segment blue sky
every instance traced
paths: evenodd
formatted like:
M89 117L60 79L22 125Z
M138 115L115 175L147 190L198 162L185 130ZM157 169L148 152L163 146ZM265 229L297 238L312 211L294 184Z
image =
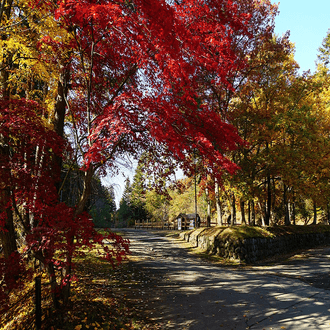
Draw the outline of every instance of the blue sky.
M321 45L323 40L326 36L327 32L330 27L330 0L282 0L280 1L272 1L274 4L280 2L279 7L280 12L275 21L275 33L281 35L288 30L291 32L290 37L291 42L295 43L296 49L295 58L301 68L301 71L306 71L310 69L312 73L315 71L315 61L317 58L317 50Z

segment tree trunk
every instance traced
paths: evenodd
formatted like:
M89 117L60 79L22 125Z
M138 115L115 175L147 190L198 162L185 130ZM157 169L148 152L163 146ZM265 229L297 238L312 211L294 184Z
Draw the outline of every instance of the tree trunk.
M61 72L57 86L57 94L54 106L53 128L57 135L63 138L64 136L64 127L67 104L66 100L69 88L70 74L69 61L64 61L61 67L62 72ZM62 288L60 293L64 306L68 303L70 292L70 287L71 265L72 259L71 252L68 252L66 257L68 265L65 269L65 273L68 277L67 285ZM62 159L61 155L54 155L54 176L56 183L56 188L59 194L62 183L60 179L62 167ZM90 192L91 178L89 183L86 184L89 180L87 179L85 174L85 184L83 195L78 204L79 208L77 207L75 212L75 216L81 213L88 199L87 194ZM48 264L48 272L50 279L52 289L56 287L56 276L53 264ZM55 309L59 308L58 296L53 295L53 303Z
M296 214L295 203L293 202L289 204L290 208L290 217L292 225L296 226L294 225L296 225L296 221L295 212Z
M236 223L236 200L234 192L232 195L232 210L231 215L232 213L231 225L235 225Z
M5 217L4 226L1 228L5 230L0 230L0 239L3 250L4 258L7 259L9 258L11 254L17 251L16 236L15 234L14 221L13 213L10 206L6 206L5 209ZM2 206L4 205L5 205L4 202L10 199L10 193L7 188L2 194L1 199ZM2 207L1 207L0 211L2 211Z
M258 200L257 204L259 208L260 212L261 220L263 227L265 224L265 220L266 208L266 204L262 205L261 204L259 200ZM258 223L257 224L258 226Z
M287 189L288 189L286 185L284 183L283 196L284 213L285 217L284 215L285 224L286 226L290 225L290 221L289 208L287 197Z
M217 226L221 226L223 225L222 216L221 206L219 192L219 185L217 179L215 179L215 198L216 202L217 216Z
M317 223L317 208L315 200L313 203L313 208L314 212L313 223L311 224L316 225Z
M14 217L11 202L11 189L9 179L11 175L11 171L9 168L5 168L1 174L1 184L0 195L0 213L4 212L5 219L4 220L4 230L0 230L0 240L3 250L4 257L7 259L13 252L17 251L17 247L14 223ZM10 98L9 76L12 65L12 55L10 51L4 50L4 56L2 60L2 69L0 70L1 84L1 89L0 94L3 100L9 100ZM7 20L8 24L11 15L13 0L3 1L0 10L0 19L3 23ZM10 161L10 153L8 137L0 136L0 155L5 161L8 165ZM6 33L1 33L1 39L6 41L8 37ZM5 178L8 178L7 182L5 182Z
M251 200L249 200L248 203L248 224L250 227L251 223Z
M92 180L94 173L94 167L91 165L85 173L84 180L84 186L82 194L80 199L76 207L74 215L75 217L81 214L85 209L85 207L91 192ZM67 283L63 288L61 294L62 292L63 302L65 306L69 301L70 294L71 288L71 284L70 280L72 271L72 255L70 251L67 253L66 260L67 264L68 264L65 269L65 275L67 278ZM74 237L70 238L72 244L73 242Z
M196 170L195 168L194 183L194 190L195 206L195 227L196 229L197 221L197 183Z
M66 100L68 92L68 85L70 77L70 72L68 68L68 63L66 66L62 68L63 72L61 73L60 78L58 84L58 89L54 107L54 115L53 124L54 130L58 136L63 137L64 135L64 126L66 110ZM62 184L60 178L62 167L62 159L61 155L55 155L54 159L55 167L54 175L58 178L56 186L58 193Z
M245 203L243 199L240 200L241 214L241 224L245 224L246 226L245 211Z
M3 187L1 187L0 194L0 213L3 212L5 216L3 229L2 231L0 227L0 239L3 250L4 256L7 259L13 252L17 251L17 247L15 230L14 225L14 217L12 208L11 197L11 189L10 182L11 172L10 168L4 168L2 174L3 175L2 182ZM9 143L6 137L0 137L0 154L1 158L5 160L5 163L9 164L10 160L10 156Z
M211 205L210 201L208 188L206 188L205 192L207 200L207 227L211 226L210 225L211 217Z
M291 212L292 224L295 225L296 225L296 215L295 200L295 195L293 187L292 189L292 205Z
M79 202L77 204L75 211L75 216L76 216L82 213L85 209L86 204L90 196L92 184L92 180L94 173L94 168L92 164L91 164L88 169L84 174L84 182L83 191L80 198Z
M267 201L265 207L265 211L264 224L267 226L269 226L270 222L271 210L272 194L271 189L271 178L269 174L267 177Z
M54 121L53 119L54 130L59 136L63 137L64 129L64 124L66 109L66 99L68 91L68 85L69 73L68 69L64 69L64 71L60 76L60 80L58 83L58 92L55 100L54 113Z
M254 200L251 200L251 207L252 211L251 216L252 214L252 225L254 226L256 225L255 220L256 220L255 213L255 205Z

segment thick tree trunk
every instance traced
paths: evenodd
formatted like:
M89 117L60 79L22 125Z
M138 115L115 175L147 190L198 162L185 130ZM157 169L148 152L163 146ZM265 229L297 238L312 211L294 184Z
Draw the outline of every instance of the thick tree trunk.
M243 199L240 200L241 214L241 222L242 224L246 224L245 213L245 203Z
M10 255L17 250L16 237L14 223L14 218L11 201L11 190L10 183L11 171L9 168L5 168L1 174L3 176L3 180L0 184L1 188L0 193L0 213L4 212L5 217L4 222L3 228L0 228L0 239L3 250L4 256L5 258L9 258ZM10 162L10 156L9 143L5 137L0 137L0 154L1 158L5 160L6 164Z
M252 220L252 225L255 226L256 224L255 219L256 221L255 210L255 205L254 200L251 200L251 204L252 214L251 212Z
M88 169L84 174L84 180L83 191L81 195L80 199L76 207L75 212L75 216L76 216L82 213L85 209L86 204L90 196L92 184L92 180L94 173L94 168L92 164L91 164Z
M66 100L68 92L68 85L70 77L70 72L67 66L62 68L63 72L61 73L57 88L57 95L55 99L54 112L53 124L54 130L57 134L59 136L63 138L64 134L64 126L66 110ZM55 169L54 174L58 179L56 186L58 193L61 186L60 177L62 166L62 159L61 155L55 155L54 159L55 163Z
M68 86L70 78L70 71L68 67L68 63L62 66L62 72L60 75L59 80L57 85L58 89L54 107L53 128L57 135L63 138L64 136L64 128L66 109L67 105L66 100L69 88ZM71 252L68 252L67 257L68 266L66 267L65 272L68 277L67 285L62 288L60 293L63 300L63 304L65 305L68 303L70 294L70 287L71 265L72 259ZM60 193L60 188L62 184L60 180L62 167L62 159L61 155L54 155L54 176L56 183L56 188L58 193ZM56 276L54 268L54 264L50 263L47 270L50 278L50 282L52 289L57 287L56 280ZM53 294L53 300L54 308L57 309L59 308L59 303L56 295ZM78 204L81 208L84 206L83 202ZM77 213L76 209L76 215L82 212ZM84 199L88 200L85 196Z
M207 200L207 227L210 227L211 217L211 201L210 201L208 188L206 188L205 192Z
M260 202L261 201L256 202L259 204L257 204L258 206L260 211L261 221L262 225L265 226L265 214L267 213L266 210L266 203L262 205ZM257 224L258 226L258 223Z
M70 74L69 69L63 69L64 72L60 75L60 79L58 83L58 88L57 95L55 100L54 113L54 121L53 119L54 130L59 136L63 137L64 129L64 124L66 109L66 99L68 91L68 81L70 77Z
M16 237L14 225L14 220L13 213L10 206L6 206L8 207L5 207L5 213L6 217L4 222L4 226L1 228L0 233L0 239L3 250L4 258L8 259L12 253L16 252L17 250ZM1 199L1 203L2 203L10 198L8 190L6 189L2 194ZM3 204L0 210L1 211L4 204Z

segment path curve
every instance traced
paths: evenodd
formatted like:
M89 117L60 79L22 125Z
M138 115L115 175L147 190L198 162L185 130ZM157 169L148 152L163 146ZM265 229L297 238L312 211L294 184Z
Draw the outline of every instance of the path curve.
M145 287L144 294L151 300L154 307L153 319L162 324L162 329L189 329L193 330L234 329L300 329L316 330L321 329L330 329L330 283L329 270L330 248L323 248L310 250L289 262L268 266L258 266L247 269L236 269L232 267L224 267L200 258L188 251L186 243L176 238L166 236L167 232L154 232L138 230L125 230L125 237L130 239L132 255L135 263L153 274L154 284Z

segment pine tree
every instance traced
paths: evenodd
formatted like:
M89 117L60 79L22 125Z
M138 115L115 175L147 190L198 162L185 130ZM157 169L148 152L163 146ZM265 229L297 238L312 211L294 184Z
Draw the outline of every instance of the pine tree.
M317 56L319 62L326 66L330 65L329 64L330 58L330 29L329 29L326 36L323 40L322 45L318 50L319 54Z
M117 217L119 222L119 226L127 226L131 224L132 220L132 216L133 214L131 206L131 195L132 189L129 177L127 177L125 181L125 186L124 190L123 195L120 201L120 205L119 209L117 213Z
M147 181L143 172L143 163L139 162L134 176L132 185L131 190L131 200L132 218L136 221L140 222L149 218L148 213L146 210L146 181Z

